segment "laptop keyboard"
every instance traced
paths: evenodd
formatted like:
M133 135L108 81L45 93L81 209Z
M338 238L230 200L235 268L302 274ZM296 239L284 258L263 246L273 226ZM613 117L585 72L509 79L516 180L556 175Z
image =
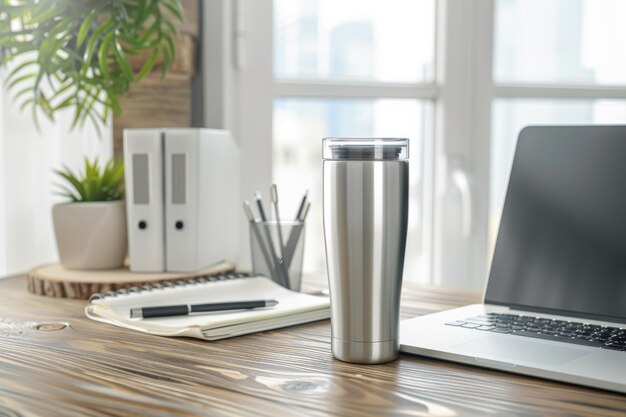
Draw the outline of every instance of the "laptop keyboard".
M496 333L508 334L588 346L621 351L626 351L626 329L622 328L594 325L583 323L511 314L493 313L472 317L462 320L446 323L446 325Z

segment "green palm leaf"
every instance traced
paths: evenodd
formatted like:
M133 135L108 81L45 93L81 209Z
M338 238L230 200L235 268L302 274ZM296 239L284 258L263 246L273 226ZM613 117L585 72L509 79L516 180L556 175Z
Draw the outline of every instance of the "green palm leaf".
M120 97L152 71L159 58L163 60L162 77L166 74L176 56L174 37L179 35L174 21L183 21L182 5L176 0L0 0L0 67L9 66L13 61L18 63L4 73L5 84L24 108L32 107L33 121L38 124L37 116L40 111L51 119L58 110L74 107L73 127L90 120L97 129L113 114L121 114ZM129 56L147 56L141 68L133 69ZM37 53L36 59L31 58L33 51Z

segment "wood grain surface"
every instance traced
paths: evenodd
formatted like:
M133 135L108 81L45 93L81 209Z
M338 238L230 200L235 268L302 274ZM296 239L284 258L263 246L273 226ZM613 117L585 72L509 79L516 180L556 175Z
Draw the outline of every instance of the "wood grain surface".
M113 416L326 416L480 416L485 415L508 416L546 415L553 416L626 416L626 396L611 393L407 355L390 364L370 366L346 364L331 357L329 321L325 321L213 342L190 339L177 339L146 335L88 320L83 315L84 302L38 296L27 292L24 276L0 280L0 416ZM407 317L478 301L477 293L404 285L402 316ZM325 284L306 278L306 290L320 290Z
M123 130L127 128L187 127L191 124L191 96L190 83L191 75L186 74L170 73L162 80L159 73L152 72L139 83L133 86L127 94L120 99L123 111L121 115L114 118L113 126L114 142L114 154L121 160L123 156Z
M66 269L59 264L48 264L32 269L26 276L28 291L35 294L53 297L81 299L88 300L92 294L118 290L150 284L209 276L234 271L236 265L230 261L223 261L201 270L189 273L162 272L158 273L144 273L130 272L128 268L122 268L110 270L101 270L87 271Z

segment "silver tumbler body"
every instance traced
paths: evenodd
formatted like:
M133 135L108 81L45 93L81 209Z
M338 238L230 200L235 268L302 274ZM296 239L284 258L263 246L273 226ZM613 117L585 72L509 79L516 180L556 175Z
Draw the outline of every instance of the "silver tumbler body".
M325 240L331 302L332 350L335 357L343 361L358 363L383 363L396 359L398 352L400 299L406 242L408 211L408 160L324 160L323 165L323 207Z

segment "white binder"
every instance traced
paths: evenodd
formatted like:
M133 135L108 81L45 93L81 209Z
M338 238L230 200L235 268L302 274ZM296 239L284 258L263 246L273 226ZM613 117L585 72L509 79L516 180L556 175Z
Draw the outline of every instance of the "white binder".
M150 272L164 271L164 266L165 259L163 213L164 209L162 180L163 176L163 136L161 131L153 129L124 129L124 146L125 180L130 267L131 271Z
M209 129L164 129L165 202L165 266L167 271L194 271L223 260L235 260L238 254L240 189L239 178L239 152L236 144L228 131Z

